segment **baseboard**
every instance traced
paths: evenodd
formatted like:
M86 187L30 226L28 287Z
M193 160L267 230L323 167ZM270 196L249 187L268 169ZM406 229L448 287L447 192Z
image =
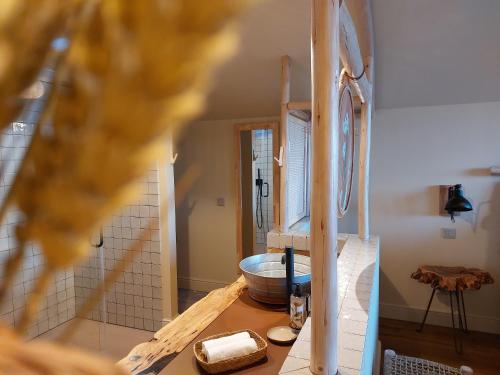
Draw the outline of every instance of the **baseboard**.
M380 303L380 317L415 322L421 322L424 316L425 310L420 308L383 303ZM476 315L467 313L467 318L468 328L472 330L496 334L500 334L500 318L494 317ZM426 324L451 327L451 320L449 312L434 311L430 310L426 322Z
M231 284L226 282L207 279L194 278L190 277L178 277L178 287L185 289L189 289L191 290L209 292L215 289L221 288Z

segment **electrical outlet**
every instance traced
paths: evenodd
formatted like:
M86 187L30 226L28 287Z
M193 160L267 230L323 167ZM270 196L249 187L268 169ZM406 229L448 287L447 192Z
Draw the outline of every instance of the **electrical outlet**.
M442 238L447 239L456 239L456 229L454 228L441 228Z
M221 207L225 206L225 199L222 197L218 198L217 199L217 206L221 206Z

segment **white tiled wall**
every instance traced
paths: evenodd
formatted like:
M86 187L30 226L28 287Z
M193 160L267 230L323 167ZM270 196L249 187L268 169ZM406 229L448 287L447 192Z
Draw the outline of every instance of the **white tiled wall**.
M261 169L261 177L265 183L269 183L269 196L266 198L262 197L262 204L263 224L262 228L255 227L256 229L256 244L265 245L267 232L273 228L273 154L272 129L252 130L252 140L253 150L257 158L254 163L255 179L257 178L257 169ZM263 185L263 194L267 194L267 187ZM253 189L255 197L256 191L255 180L254 183Z
M11 185L15 174L33 133L34 124L37 120L45 102L46 94L40 98L29 102L20 117L3 132L0 145L0 167L3 171L0 178L0 199L3 200ZM75 311L74 281L73 269L58 274L50 284L48 291L41 305L41 309L36 321L28 328L28 337L34 337L74 317ZM15 325L25 305L26 299L37 280L37 276L44 265L44 259L38 247L33 244L28 244L22 267L18 273L12 288L8 292L4 304L0 308L0 318L11 325ZM6 218L0 226L0 274L3 275L3 268L9 256L17 250L17 244L15 236L15 225L23 220L18 210L12 209L7 213ZM50 82L51 72L46 70L41 77L42 82L47 92L50 88Z
M160 256L160 236L159 229L157 226L152 232L150 239L144 243L141 253L137 255L134 262L110 289L105 298L105 309L102 305L95 309L88 318L139 329L152 330L158 330L162 324L161 281ZM142 182L144 192L141 201L125 207L110 220L103 228L104 236L104 250L103 259L105 273L113 269L117 260L121 259L134 240L138 238L141 231L148 226L150 220L159 217L159 194L158 169L151 169ZM96 287L102 275L100 266L102 261L100 255L97 250L93 249L92 256L82 265L75 267L75 289L77 305L81 304L92 288Z
M90 257L83 263L56 276L50 286L46 297L42 303L41 310L36 322L29 328L28 337L35 337L75 316L75 304L79 307L92 288L97 287L104 274L114 268L117 259L120 259L133 241L138 238L140 231L147 226L150 219L159 217L159 190L158 169L154 167L142 181L144 192L140 201L125 207L104 226L104 250L97 250L92 248ZM92 312L89 318L140 329L158 330L162 324L160 253L160 236L158 226L146 242L134 262L110 289L99 306ZM21 116L2 135L0 146L0 199L4 198L10 186L32 136L34 127L45 104L47 93L51 87L51 70L45 70L40 77L47 92L41 97L28 103ZM38 247L30 243L27 248L23 266L0 309L0 318L14 326L44 262L44 259ZM17 210L10 210L0 228L0 277L3 273L3 267L9 256L17 250L14 232L15 225L23 219ZM101 258L99 251L104 251Z

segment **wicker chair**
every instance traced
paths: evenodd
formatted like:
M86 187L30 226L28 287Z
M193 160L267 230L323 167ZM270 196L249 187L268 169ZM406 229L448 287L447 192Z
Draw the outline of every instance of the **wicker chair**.
M384 375L473 375L473 371L470 367L462 366L459 369L451 367L435 362L413 357L398 355L392 350L385 350L384 355Z

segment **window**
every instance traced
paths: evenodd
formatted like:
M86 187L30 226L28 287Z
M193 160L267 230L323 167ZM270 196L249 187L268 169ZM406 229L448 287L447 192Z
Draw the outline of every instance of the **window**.
M287 214L290 226L301 220L308 215L309 205L309 161L310 123L293 116L289 116L287 127L288 146L287 163Z

